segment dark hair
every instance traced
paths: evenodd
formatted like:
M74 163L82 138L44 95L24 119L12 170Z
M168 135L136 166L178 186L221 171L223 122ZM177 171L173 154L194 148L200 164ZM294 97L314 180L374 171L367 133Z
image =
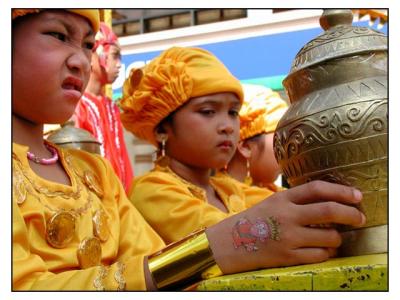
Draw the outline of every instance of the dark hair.
M175 111L174 111L172 112L171 112L168 116L161 120L157 126L156 125L157 130L162 129L164 126L164 124L169 123L173 129L173 121L175 113Z
M264 151L265 145L265 144L261 138L262 137L266 134L265 133L261 133L246 139L246 141L252 143L256 143L258 148L260 152Z

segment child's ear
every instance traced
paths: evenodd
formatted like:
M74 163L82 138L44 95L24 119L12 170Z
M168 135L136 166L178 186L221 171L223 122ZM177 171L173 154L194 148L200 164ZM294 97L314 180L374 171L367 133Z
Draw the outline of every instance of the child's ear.
M247 159L250 159L251 155L251 150L250 143L247 141L246 140L244 141L240 140L238 144L237 149L242 156Z

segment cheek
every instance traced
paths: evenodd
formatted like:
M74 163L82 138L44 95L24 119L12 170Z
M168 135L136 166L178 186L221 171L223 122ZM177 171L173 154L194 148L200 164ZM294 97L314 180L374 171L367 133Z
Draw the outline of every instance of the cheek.
M171 135L170 144L174 148L173 152L181 156L183 152L184 153L194 159L198 160L198 155L208 150L209 146L216 142L213 141L214 134L212 131L212 127L210 123L205 123L194 115L192 113L189 117L182 119L174 119L174 130L168 133Z
M36 99L36 101L43 101L52 93L52 89L56 87L59 79L55 68L54 67L54 63L46 59L39 55L33 58L28 55L16 57L13 66L13 74L12 78L13 82L13 97L20 101L27 102L31 99Z

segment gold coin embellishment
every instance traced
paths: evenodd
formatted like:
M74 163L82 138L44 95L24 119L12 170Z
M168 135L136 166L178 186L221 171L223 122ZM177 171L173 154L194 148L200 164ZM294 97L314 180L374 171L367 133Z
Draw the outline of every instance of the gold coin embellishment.
M46 239L48 243L52 246L56 248L64 248L73 238L75 233L76 219L73 215L69 212L62 211L54 214L47 222L46 227Z
M79 262L81 269L85 269L91 267L100 265L101 261L102 250L101 247L101 243L99 239L95 237L88 237L81 241L78 248L77 253L77 254Z
M109 237L108 218L104 210L102 209L97 209L93 217L93 223L94 235L100 239L100 241L105 242Z
M85 171L84 174L84 181L88 188L94 192L100 198L102 198L104 194L103 191L103 190L100 186L99 181L96 175L91 172L87 171Z

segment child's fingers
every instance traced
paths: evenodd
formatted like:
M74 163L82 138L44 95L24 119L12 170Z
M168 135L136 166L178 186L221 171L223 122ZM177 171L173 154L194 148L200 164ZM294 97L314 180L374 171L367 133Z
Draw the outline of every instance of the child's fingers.
M296 248L312 247L316 247L335 248L341 246L342 239L339 233L335 229L329 228L319 228L301 227L296 229L294 236L292 238L292 245Z
M331 202L325 202L315 203L297 206L298 211L298 215L297 219L301 225L314 225L331 223L355 226L359 226L365 224L365 218L364 214L360 212L357 208L350 206L330 201Z
M329 248L321 248L315 247L317 248L299 248L291 251L294 258L298 262L295 264L306 264L317 263L325 261L330 258L331 254L332 254L330 249L329 251Z
M329 253L329 257L336 257L337 255L337 248L327 248L327 249Z
M290 189L284 192L288 195L291 202L298 204L304 204L323 201L334 201L343 203L352 204L359 203L362 198L362 193L355 188L337 184L321 181L313 181L306 184L301 185Z

